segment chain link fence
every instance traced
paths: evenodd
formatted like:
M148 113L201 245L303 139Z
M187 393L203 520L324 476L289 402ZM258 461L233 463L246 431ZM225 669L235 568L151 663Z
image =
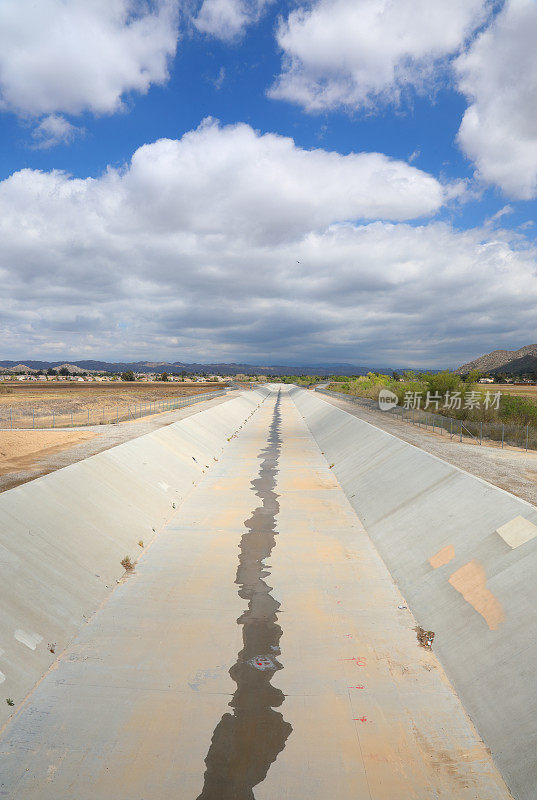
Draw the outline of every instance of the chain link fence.
M461 443L466 437L479 444L489 441L498 443L501 447L512 446L529 450L537 450L537 429L528 425L522 425L462 420L419 409L407 409L396 406L388 411L381 412L378 403L371 399L317 387L315 391L341 399L345 399L365 408L384 414L398 417L403 421L413 424L435 433L448 436L453 440L458 439Z
M0 408L0 430L29 429L43 429L81 427L119 423L178 409L226 394L227 389L219 389L198 394L179 396L166 399L143 402L109 404L98 408L75 409L68 411L57 412L44 410L40 408Z

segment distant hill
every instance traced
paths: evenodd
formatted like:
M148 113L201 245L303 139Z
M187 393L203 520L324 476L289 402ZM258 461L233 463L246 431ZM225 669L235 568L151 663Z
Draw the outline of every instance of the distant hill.
M461 374L466 374L475 369L481 373L494 374L503 373L515 376L527 373L537 372L537 344L531 344L514 351L502 350L497 350L478 358L459 367L457 372Z
M14 366L8 368L8 371L14 374L18 374L29 373L35 372L37 370L32 369L29 365L20 363L16 364L13 362L9 362L14 364Z
M129 370L139 373L146 373L166 371L170 373L204 373L229 376L237 374L258 375L291 375L295 374L324 376L335 375L366 375L370 370L386 372L392 371L388 368L359 367L355 365L343 363L318 365L254 365L242 363L214 363L210 364L177 362L152 362L148 361L130 362L110 362L94 360L73 361L69 363L62 361L44 361L26 360L22 361L0 361L0 368L11 371L17 368L19 372L43 370L50 368L58 369L65 365L72 373L84 371L119 373Z

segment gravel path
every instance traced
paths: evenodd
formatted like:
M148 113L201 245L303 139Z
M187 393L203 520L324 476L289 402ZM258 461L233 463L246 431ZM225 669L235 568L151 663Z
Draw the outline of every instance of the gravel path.
M70 428L69 431L82 431L96 434L93 438L58 452L46 453L36 459L27 469L14 471L0 476L0 493L58 469L69 465L122 443L178 421L211 407L216 406L238 395L239 391L229 391L226 396L218 397L173 411L148 416L136 421L114 424ZM66 429L58 429L58 435L65 435ZM34 432L30 430L27 435L31 436Z
M425 430L381 411L360 406L344 398L340 399L319 393L324 400L385 431L505 490L537 506L537 453L509 447L503 449L491 443L479 445L467 440L462 443L455 439L451 440L448 435L442 435Z

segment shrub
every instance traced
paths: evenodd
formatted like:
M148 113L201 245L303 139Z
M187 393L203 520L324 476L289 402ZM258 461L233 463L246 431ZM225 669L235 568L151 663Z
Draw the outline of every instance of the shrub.
M124 568L127 571L131 571L134 569L134 565L130 558L131 557L127 555L122 559L121 564Z

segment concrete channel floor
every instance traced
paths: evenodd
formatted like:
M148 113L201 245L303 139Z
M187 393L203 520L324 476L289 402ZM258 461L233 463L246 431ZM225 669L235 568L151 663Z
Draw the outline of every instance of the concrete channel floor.
M413 617L366 534L290 396L269 396L200 482L144 556L82 630L0 734L0 797L27 800L300 800L498 800L511 796L432 652L418 646Z

